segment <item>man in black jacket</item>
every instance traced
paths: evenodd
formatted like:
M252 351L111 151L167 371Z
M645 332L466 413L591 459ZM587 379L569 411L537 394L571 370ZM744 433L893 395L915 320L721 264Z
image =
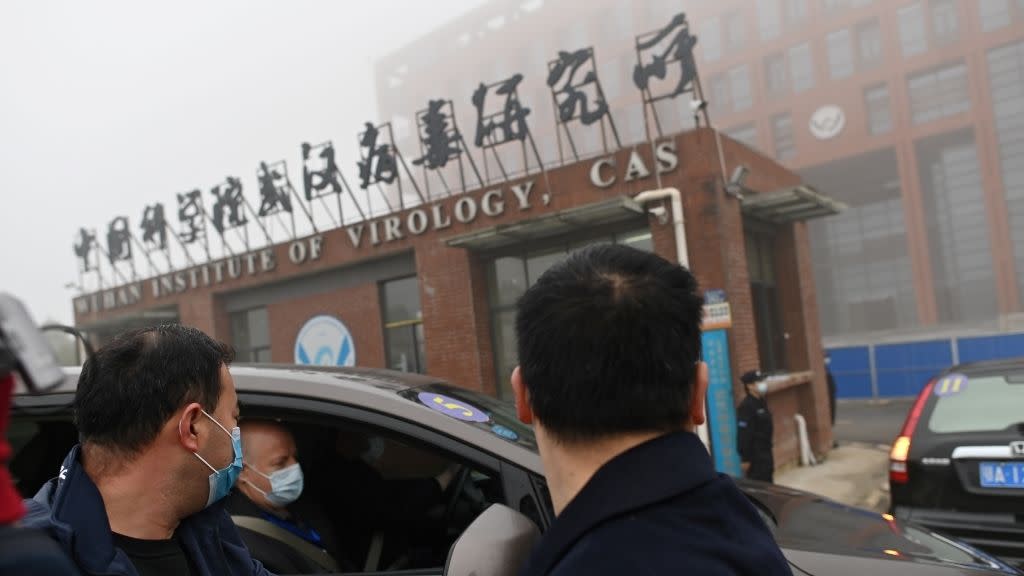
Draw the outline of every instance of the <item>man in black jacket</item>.
M557 517L524 568L524 575L611 575L638 574L791 575L788 565L755 507L728 477L715 473L709 454L693 431L704 422L708 369L700 359L702 302L692 273L653 254L622 246L597 246L578 252L548 270L519 302L516 323L520 365L511 376L519 418L533 425Z
M747 478L772 483L774 469L773 446L773 436L774 432L773 417L768 407L765 397L768 388L765 375L758 371L751 371L742 375L740 380L745 385L746 395L737 408L737 447L740 455L742 468Z

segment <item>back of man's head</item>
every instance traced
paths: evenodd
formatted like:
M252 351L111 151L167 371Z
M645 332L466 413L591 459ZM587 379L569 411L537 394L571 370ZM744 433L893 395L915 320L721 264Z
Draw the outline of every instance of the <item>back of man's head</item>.
M548 270L519 300L516 324L521 377L527 389L533 416L559 440L584 441L626 433L680 430L689 419L697 363L700 359L702 306L695 279L689 271L656 255L620 245L600 245L580 251Z
M209 412L214 412L221 392L220 368L233 360L231 348L211 338L197 329L176 324L166 324L122 333L101 348L84 363L79 379L74 404L75 421L83 444L100 446L128 455L138 453L153 441L169 418L179 409L192 402L196 402Z

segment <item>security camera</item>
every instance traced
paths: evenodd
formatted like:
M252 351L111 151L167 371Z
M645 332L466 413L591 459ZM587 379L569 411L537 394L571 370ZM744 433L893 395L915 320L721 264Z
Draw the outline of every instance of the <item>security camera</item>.
M750 170L744 165L738 165L733 171L728 184L734 185L740 188L745 187L745 182Z
M700 99L695 99L690 101L690 107L692 112L697 113L703 111L707 107L708 103L706 100Z

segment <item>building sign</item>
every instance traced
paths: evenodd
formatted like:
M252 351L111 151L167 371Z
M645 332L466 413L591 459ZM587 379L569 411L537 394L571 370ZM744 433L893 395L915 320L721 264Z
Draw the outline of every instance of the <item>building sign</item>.
M647 178L651 176L651 171L635 147L631 152L627 165L619 168L614 155L602 157L593 162L589 171L591 184L599 188L609 188L620 179L625 182L630 182ZM658 143L655 148L655 168L659 174L664 174L675 170L679 164L678 152L675 140Z
M702 343L703 357L708 366L709 380L707 400L709 416L709 429L716 470L737 477L741 475L740 459L736 448L736 418L727 334L725 330L714 330L702 332Z
M337 318L327 315L318 315L307 321L300 330L296 339L294 353L294 363L301 365L334 366L354 366L356 362L356 353L352 337L346 326Z
M809 129L813 136L819 140L829 140L839 135L845 126L845 115L843 111L840 107L833 105L827 105L819 108L812 115L809 122Z
M710 289L705 291L704 296L705 301L703 310L704 314L702 327L703 331L722 330L727 329L732 327L731 307L727 299L725 291L720 289Z

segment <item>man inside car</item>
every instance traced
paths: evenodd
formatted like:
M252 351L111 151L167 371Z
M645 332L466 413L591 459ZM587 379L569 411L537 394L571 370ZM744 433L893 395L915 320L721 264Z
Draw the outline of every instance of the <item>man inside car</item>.
M704 422L708 369L701 359L702 300L691 272L654 254L619 245L604 245L581 250L545 272L519 301L516 322L519 362L512 378L519 418L533 426L557 518L529 559L524 575L609 575L640 574L791 575L788 564L756 509L729 478L716 473L708 452L694 432Z
M233 357L231 349L194 328L171 324L122 333L88 359L82 367L73 405L80 441L65 458L57 477L45 484L27 504L25 525L46 530L65 549L84 574L161 576L165 575L268 574L265 568L251 557L221 502L233 486L242 467L237 398L228 365Z
M304 471L298 460L295 440L288 428L276 421L246 421L240 424L244 455L243 469L235 490L227 500L227 508L253 556L273 572L283 574L301 574L339 571L333 552L335 541L332 528L323 513L317 513L317 508L307 507L300 511L298 502L305 486Z

